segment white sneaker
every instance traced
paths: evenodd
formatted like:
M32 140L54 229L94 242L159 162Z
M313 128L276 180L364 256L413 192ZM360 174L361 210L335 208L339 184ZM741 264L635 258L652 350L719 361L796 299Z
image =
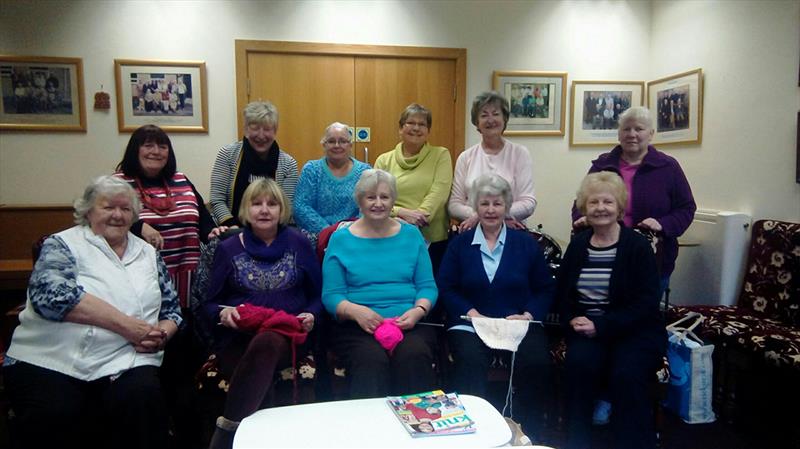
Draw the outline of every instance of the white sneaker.
M596 400L592 420L593 425L604 425L608 424L610 420L611 410L611 405L608 401L600 400Z

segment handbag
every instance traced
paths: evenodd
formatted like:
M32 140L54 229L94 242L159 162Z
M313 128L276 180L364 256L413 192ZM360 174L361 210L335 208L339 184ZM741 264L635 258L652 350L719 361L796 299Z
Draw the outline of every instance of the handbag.
M712 408L713 386L713 365L712 356L714 349L714 345L704 343L693 331L706 318L698 312L689 312L686 316L667 326L668 338L667 355L670 367L670 379L665 406L682 418L684 422L692 424L715 422L716 418Z

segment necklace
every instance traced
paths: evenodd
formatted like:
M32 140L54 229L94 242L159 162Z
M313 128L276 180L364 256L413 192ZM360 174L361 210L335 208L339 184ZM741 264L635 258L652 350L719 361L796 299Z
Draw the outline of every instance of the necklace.
M171 190L165 178L164 181L164 188L166 193L164 197L157 196L149 193L144 189L139 178L137 176L135 179L137 187L145 207L159 215L163 216L168 215L170 211L174 210L176 204L174 199L171 194Z

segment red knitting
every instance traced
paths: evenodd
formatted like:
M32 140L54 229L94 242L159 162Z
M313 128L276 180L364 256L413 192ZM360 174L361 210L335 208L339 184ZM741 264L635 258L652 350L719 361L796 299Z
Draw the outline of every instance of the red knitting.
M304 343L308 335L303 329L299 318L282 310L277 310L246 303L236 307L240 317L235 321L240 330L259 334L267 331L271 331L285 336L290 339L292 352L293 392L294 403L298 403L296 358L296 346Z

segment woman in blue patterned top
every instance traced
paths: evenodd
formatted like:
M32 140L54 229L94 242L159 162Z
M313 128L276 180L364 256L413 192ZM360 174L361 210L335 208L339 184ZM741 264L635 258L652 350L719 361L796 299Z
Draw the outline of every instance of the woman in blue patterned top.
M369 169L363 173L355 188L355 196L362 216L351 225L332 234L323 263L323 303L327 311L337 319L333 329L333 349L344 361L350 386L350 395L355 398L377 397L431 390L436 386L433 368L435 335L431 327L416 325L433 308L438 294L425 242L417 227L391 218L390 214L397 194L395 177L383 170ZM388 318L404 332L404 338L390 355L374 338L374 332Z
M241 317L236 306L246 303L294 315L305 333L312 331L322 310L320 299L321 280L319 262L307 239L298 230L286 226L291 216L291 208L289 201L277 182L271 179L262 179L252 182L243 193L238 219L245 225L243 232L220 243L215 253L208 289L208 300L204 307L205 321L214 338L213 349L220 371L230 382L223 415L217 419L217 428L211 442L210 449L230 448L235 430L242 419L257 411L272 385L277 363L291 359L293 344L289 337L272 328L254 335L241 329L238 323Z
M75 203L75 226L51 236L45 242L30 279L26 307L22 312L4 363L5 388L16 416L14 420L15 432L26 448L91 447L103 441L105 447L142 448L166 447L168 420L158 374L165 344L176 332L181 321L177 297L164 262L153 247L131 233L130 229L140 210L138 195L125 181L111 176L101 176L93 181Z
M659 278L654 254L647 239L630 228L621 225L627 198L627 190L621 177L614 172L598 172L585 176L577 195L576 204L590 228L574 236L565 253L558 275L556 297L562 322L566 332L566 371L568 411L568 448L589 448L593 404L601 388L607 390L612 407L611 420L613 447L621 449L647 449L656 447L653 410L648 391L666 350L666 333L659 309Z
M338 122L334 122L326 128L325 133L321 141L325 155L321 159L308 161L303 168L295 194L294 213L295 221L300 228L308 232L314 244L320 231L326 227L339 221L358 216L358 207L353 198L353 191L357 182L364 170L369 169L369 165L355 159L352 155L352 137L348 125Z

